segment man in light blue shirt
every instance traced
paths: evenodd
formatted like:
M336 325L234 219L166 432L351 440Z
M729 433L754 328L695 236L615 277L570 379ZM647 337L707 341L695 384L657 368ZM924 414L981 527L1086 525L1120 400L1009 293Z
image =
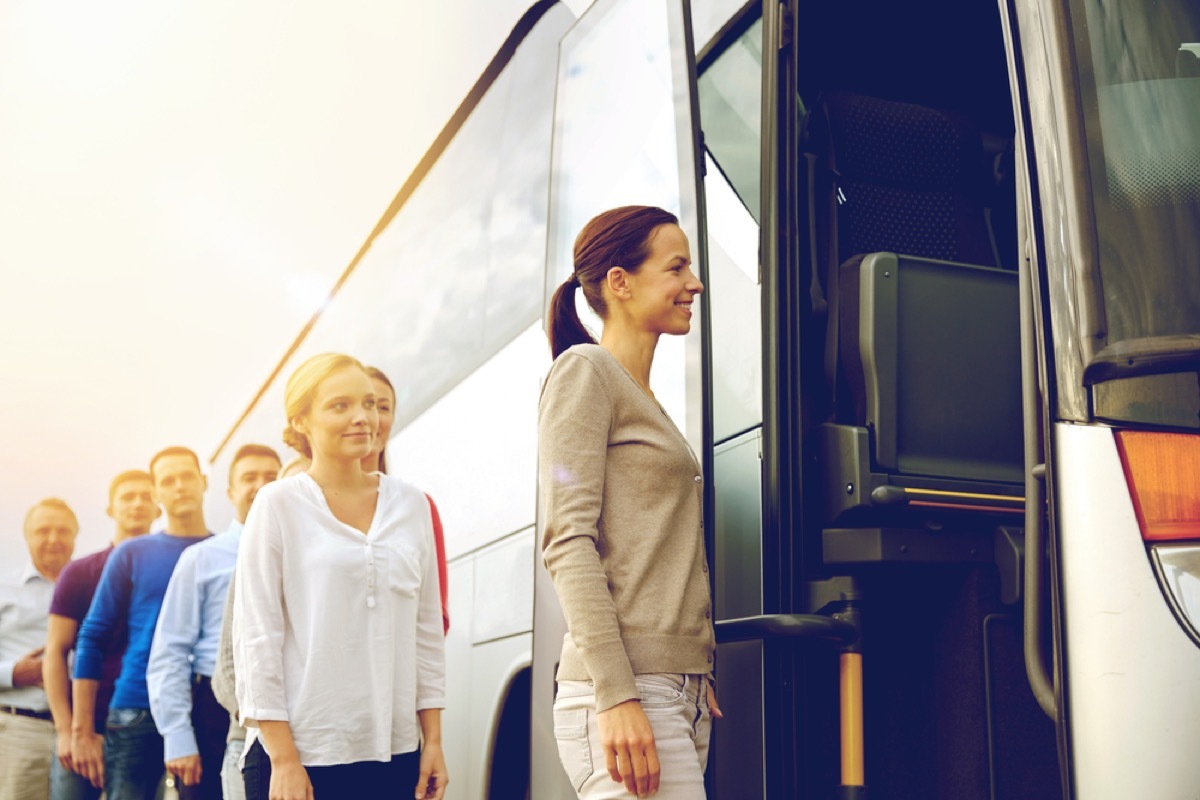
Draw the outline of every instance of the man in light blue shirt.
M152 716L164 743L163 757L167 770L180 777L180 800L222 800L221 769L230 719L212 695L211 678L214 671L228 588L237 557L242 526L258 489L275 479L281 466L279 456L269 447L250 444L239 449L232 460L227 493L234 506L235 518L226 532L185 551L178 560L165 594L152 642L146 675Z
M7 800L48 796L55 734L47 698L42 686L42 655L47 635L49 612L55 581L72 556L78 529L76 516L63 500L50 498L35 504L26 515L24 533L31 559L19 570L0 579L0 798Z

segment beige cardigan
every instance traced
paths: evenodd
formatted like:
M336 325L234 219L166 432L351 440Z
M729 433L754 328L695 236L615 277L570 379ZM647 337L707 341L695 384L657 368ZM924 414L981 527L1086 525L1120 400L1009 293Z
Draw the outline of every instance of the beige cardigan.
M703 478L686 440L658 403L646 394L614 357L599 345L576 345L559 356L545 381L539 408L539 478L542 504L541 539L544 562L553 580L568 623L557 679L594 681L598 712L638 696L633 675L645 673L711 674L715 646L702 518Z

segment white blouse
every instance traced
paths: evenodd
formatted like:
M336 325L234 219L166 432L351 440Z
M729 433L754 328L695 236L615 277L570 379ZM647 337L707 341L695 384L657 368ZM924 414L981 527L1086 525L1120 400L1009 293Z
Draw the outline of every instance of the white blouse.
M238 707L248 729L247 748L259 737L257 721L288 721L302 764L314 766L389 760L395 754L416 751L419 745L418 709L444 708L444 646L439 584L429 503L423 492L393 476L381 475L376 510L367 535L333 517L319 484L303 473L269 484L259 491L246 521L238 556L232 628Z

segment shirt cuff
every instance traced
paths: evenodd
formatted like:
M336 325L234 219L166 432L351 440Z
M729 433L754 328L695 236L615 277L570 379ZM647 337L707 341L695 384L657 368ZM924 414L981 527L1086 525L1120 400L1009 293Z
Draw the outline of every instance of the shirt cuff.
M288 712L284 709L258 708L251 707L244 709L239 709L239 714L241 722L247 727L259 727L258 722L263 721L289 721Z
M13 684L13 675L15 668L15 662L0 662L0 689L7 689L16 688Z
M434 695L426 697L417 698L416 709L419 711L433 709L440 709L444 710L446 707L444 696Z
M164 761L170 761L199 753L194 731L190 727L163 735L164 747Z

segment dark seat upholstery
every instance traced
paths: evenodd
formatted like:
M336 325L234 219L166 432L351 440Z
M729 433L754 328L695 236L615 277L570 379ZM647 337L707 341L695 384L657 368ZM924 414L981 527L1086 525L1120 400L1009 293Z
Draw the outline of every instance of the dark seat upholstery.
M987 206L995 197L991 157L985 156L981 135L969 120L949 112L846 93L829 93L806 125L814 168L813 258L823 262L828 310L826 373L833 397L833 423L822 432L829 466L830 519L876 521L898 506L991 507L1014 511L1022 474L1017 274L999 269L995 240L989 229Z

